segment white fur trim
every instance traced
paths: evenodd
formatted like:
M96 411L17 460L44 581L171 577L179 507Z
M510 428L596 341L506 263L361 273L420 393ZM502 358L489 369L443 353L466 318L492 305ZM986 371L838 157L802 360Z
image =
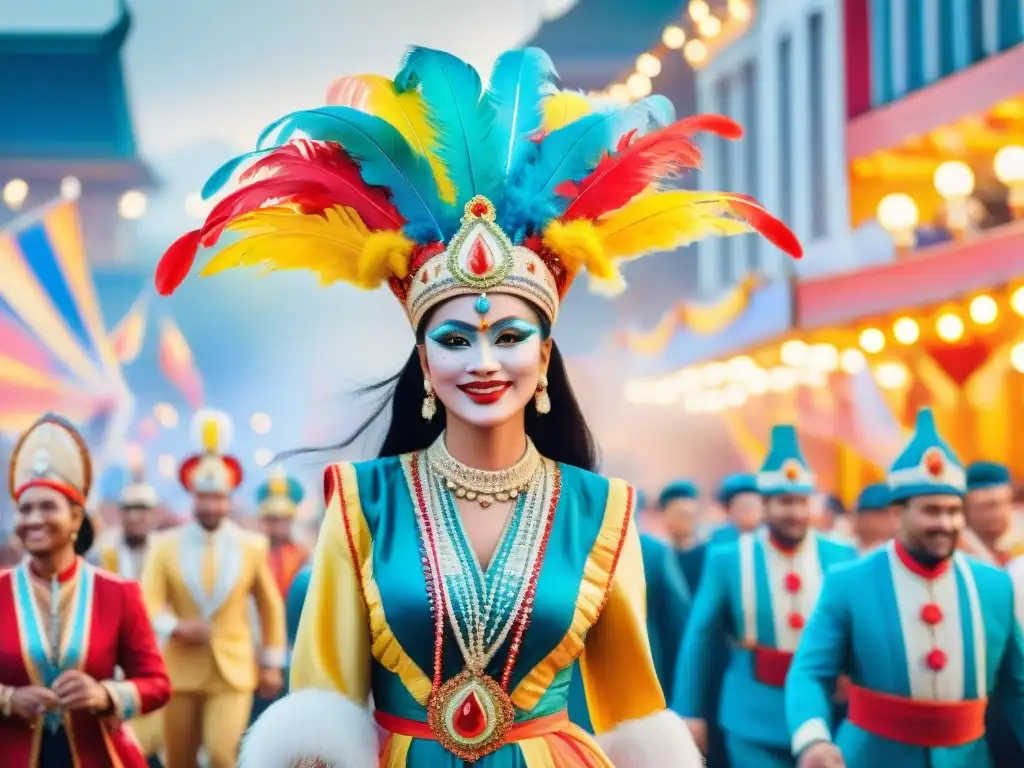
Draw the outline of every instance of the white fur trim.
M262 649L260 656L261 666L276 669L283 669L286 665L288 654L286 648L281 647L277 648L271 647L267 647Z
M239 768L288 768L300 760L317 758L334 768L377 768L379 747L376 726L368 709L337 693L325 690L303 689L280 699L270 706L249 730L242 741L239 759Z
M656 714L642 719L625 722L598 737L598 742L615 768L666 768L670 765L674 768L704 768L704 760L683 719L670 710L664 710Z
M820 718L815 718L805 722L793 733L791 746L793 755L798 756L809 746L818 742L831 742L831 735L829 727L826 721Z

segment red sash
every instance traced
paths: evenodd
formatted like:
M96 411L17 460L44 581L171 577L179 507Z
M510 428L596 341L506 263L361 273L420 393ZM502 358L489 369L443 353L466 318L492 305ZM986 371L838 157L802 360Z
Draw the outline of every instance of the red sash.
M930 748L964 746L985 736L986 699L959 701L924 701L875 692L850 683L848 687L849 701L848 719L854 724L878 737L901 743Z
M753 656L754 676L757 681L772 687L784 687L786 677L793 659L793 653L759 645L747 646Z

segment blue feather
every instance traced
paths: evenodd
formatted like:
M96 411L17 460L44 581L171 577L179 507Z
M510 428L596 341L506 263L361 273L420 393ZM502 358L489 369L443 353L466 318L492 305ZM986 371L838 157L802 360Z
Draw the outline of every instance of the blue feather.
M450 54L417 46L409 51L394 82L399 90L419 89L427 106L428 118L437 132L437 154L456 190L455 208L460 213L466 203L476 195L483 195L493 200L500 189L504 179L498 134L495 130L495 109L489 101L481 98L482 86L479 74L468 64Z
M510 51L499 57L492 72L488 89L484 98L492 104L497 115L496 132L496 144L502 150L502 168L505 175L522 161L523 154L534 147L530 139L541 129L543 114L543 99L556 91L557 74L550 58L544 51L536 48L529 48L524 50Z
M547 135L526 155L522 164L514 169L506 185L504 198L500 210L499 223L516 243L533 233L548 221L561 215L567 203L566 199L556 194L555 189L565 181L579 182L591 172L604 154L612 149L619 134L620 112L588 115Z
M443 234L453 226L443 210L434 176L427 159L415 152L397 130L386 121L376 116L346 106L325 106L314 109L295 112L278 119L263 132L267 136L279 127L283 129L281 135L292 135L299 130L311 140L338 143L359 163L361 176L368 185L384 187L389 191L392 202L407 222L404 228L407 235L420 242L441 240Z
M240 155L224 163L210 175L201 190L201 197L206 200L219 192L229 181L242 164L269 152L270 148L260 149Z

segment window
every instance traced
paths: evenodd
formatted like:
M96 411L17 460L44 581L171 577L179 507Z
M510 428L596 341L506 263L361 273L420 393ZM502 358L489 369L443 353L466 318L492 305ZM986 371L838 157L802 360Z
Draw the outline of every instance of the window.
M717 149L718 171L718 189L729 190L733 188L733 154L728 140L717 137L716 142ZM720 244L718 250L719 266L719 286L726 287L732 285L736 277L732 262L734 239L729 237L719 239ZM730 94L732 84L728 75L723 75L717 83L715 89L716 110L720 115L730 115Z
M825 106L826 96L824 80L824 20L822 12L815 12L808 19L810 142L809 150L811 211L811 239L824 238L828 236L828 198L827 169L825 145Z
M755 59L746 63L742 68L740 76L744 121L745 119L744 157L746 184L747 188L739 191L748 193L756 198L760 195L759 154L759 117L758 110L757 63ZM760 271L760 237L748 236L743 239L746 250L745 268L749 272L754 273Z
M792 115L793 106L792 89L792 49L791 38L787 35L779 41L777 50L778 60L778 79L779 97L778 124L780 160L780 215L785 222L791 223L793 219L793 180L792 176L794 155L793 146Z

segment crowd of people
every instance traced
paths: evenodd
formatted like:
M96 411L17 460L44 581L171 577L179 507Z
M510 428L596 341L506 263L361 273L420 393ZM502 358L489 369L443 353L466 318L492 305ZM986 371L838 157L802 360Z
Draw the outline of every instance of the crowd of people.
M13 453L10 477L24 559L0 576L0 648L0 761L15 768L138 768L161 759L168 768L230 768L702 768L867 768L1008 768L1020 765L1024 731L1024 642L1013 595L1024 561L1011 524L1009 474L996 464L963 467L926 408L881 486L865 489L851 540L811 530L812 500L819 491L792 424L774 427L768 454L755 476L728 478L717 496L729 519L700 543L694 537L695 484L669 484L652 513L631 484L599 474L598 452L551 334L563 299L582 273L601 291L622 290L621 262L712 236L757 232L795 258L803 252L790 230L746 195L679 190L674 176L701 163L698 131L734 140L742 130L728 118L706 114L679 120L661 96L613 107L558 89L550 59L540 50L511 51L499 57L486 90L476 70L448 53L415 47L394 79L355 76L331 91L342 102L289 114L264 130L255 151L225 163L205 186L210 195L245 168L202 226L174 242L157 267L157 290L171 294L187 277L200 251L229 231L242 236L207 262L205 275L240 266L311 270L322 282L390 288L405 312L417 342L400 373L386 381L388 426L376 457L328 465L323 474L323 521L312 557L289 539L300 488L283 475L269 477L259 496L264 533L250 533L229 518L242 467L224 448L224 414L197 413L202 450L182 463L179 479L195 500L189 522L153 535L144 522L154 494L138 484L125 491L122 537L89 557L94 531L85 507L92 481L88 454L72 425L48 415L27 432ZM640 534L648 522L666 537ZM370 424L339 445L351 446Z

